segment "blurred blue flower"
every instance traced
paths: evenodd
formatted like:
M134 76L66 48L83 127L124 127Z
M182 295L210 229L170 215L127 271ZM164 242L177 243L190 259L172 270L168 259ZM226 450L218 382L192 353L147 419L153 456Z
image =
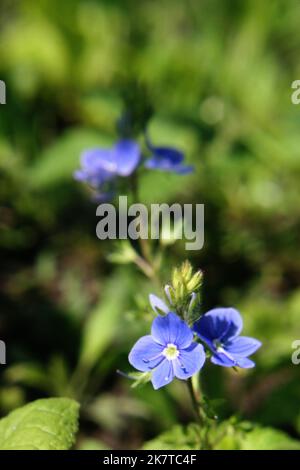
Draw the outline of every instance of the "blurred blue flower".
M152 153L151 157L146 160L145 164L146 168L151 169L174 172L178 174L186 174L190 173L194 171L194 167L190 165L183 164L184 158L184 154L180 151L172 147L156 147L151 144L146 137L146 142L149 149Z
M117 177L126 177L131 175L135 170L140 162L141 154L139 144L133 140L127 139L117 141L113 148L104 149L98 148L84 151L81 157L81 169L74 172L74 178L78 181L85 182L98 191L105 190L108 185L110 191L106 193L97 192L96 200L101 200L107 196L111 195L111 185Z
M186 380L197 372L203 367L205 360L205 354L203 346L193 341L193 332L184 321L179 318L176 314L170 312L164 316L159 316L154 319L152 326L151 335L145 336L139 339L132 349L129 355L129 363L138 370L144 372L152 372L151 379L154 389L158 389L168 384L176 377L179 379Z
M194 325L194 330L198 335L207 345L213 353L211 360L214 364L226 367L231 367L235 366L243 368L250 368L255 366L254 362L247 358L261 347L261 342L253 338L247 337L239 336L243 326L243 321L241 316L237 310L233 308L215 308L203 315Z

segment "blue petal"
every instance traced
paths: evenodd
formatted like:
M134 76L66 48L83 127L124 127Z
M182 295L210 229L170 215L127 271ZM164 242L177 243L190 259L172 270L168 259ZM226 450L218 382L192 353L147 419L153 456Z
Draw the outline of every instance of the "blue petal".
M159 364L153 372L152 374L151 381L155 390L156 390L168 384L172 381L174 377L174 373L172 363L173 362L166 359L164 361Z
M246 369L255 367L255 363L251 360L247 358L238 358L237 361L237 366L241 368L246 368Z
M159 159L163 160L167 160L174 165L178 164L182 162L184 158L184 154L180 151L174 148L170 147L152 147L151 149L153 152L153 156Z
M112 159L112 152L108 149L91 149L93 150L88 150L82 153L81 158L81 169L74 173L74 178L79 181L84 181L91 185L92 187L97 188L104 184L106 182L111 180L115 176L114 171L115 165L112 165L111 161Z
M235 359L233 357L232 359L225 354L221 353L216 353L211 357L211 361L213 364L225 367L230 367L237 366L237 363Z
M170 171L182 175L190 173L195 170L193 166L185 165L182 163L184 159L184 154L179 150L175 148L171 147L156 147L151 144L147 138L147 144L152 153L151 157L145 162L145 167L149 169L154 169L164 171Z
M211 359L211 362L217 365L219 365L225 367L232 367L249 368L253 368L256 364L251 360L247 358L235 356L230 357L230 354L226 354L226 350L225 354L220 352L213 355Z
M164 301L163 301L155 295L154 294L150 294L149 297L150 303L152 308L155 312L159 314L160 313L159 310L165 313L167 313L169 312L169 308L167 306Z
M163 347L155 342L152 337L153 336L148 335L143 337L139 339L133 347L128 357L130 364L138 370L143 372L150 371L166 358L162 355Z
M184 175L189 174L195 171L195 170L194 166L190 165L175 165L173 169L177 174Z
M243 324L242 319L238 311L232 308L217 308L211 310L204 315L195 323L194 328L197 334L205 341L210 341L217 340L221 342L225 342L231 340L239 334L242 329Z
M98 203L102 203L110 201L114 197L115 193L112 191L102 192L98 191L94 193L91 198L92 201Z
M116 164L117 169L117 173L121 176L129 176L136 168L140 160L141 154L139 144L133 140L121 140L116 143L113 150L114 152L114 157Z
M227 332L226 330L220 339L220 340L224 343L231 340L239 335L243 328L243 322L242 318L240 314L236 309L232 308L226 308L223 316L227 317L228 325Z
M93 188L97 189L110 179L111 179L112 175L102 170L95 170L94 172L85 170L76 170L73 175L75 180L82 182L85 182L92 186Z
M113 153L111 149L90 149L82 153L81 160L81 164L84 169L89 172L93 172L97 170L101 170L105 172L112 173L116 172L116 163L113 157Z
M170 343L176 345L179 349L183 349L188 347L191 343L193 339L193 333L184 321L180 319L177 315L171 312L164 316L160 316L154 319L151 332L153 337L155 341L164 346Z
M194 167L189 165L178 164L174 164L171 160L165 159L161 159L155 156L148 159L145 163L145 167L149 169L159 170L164 171L171 171L182 175L190 173L194 171Z
M206 358L203 346L194 342L192 345L185 349L180 350L180 354L178 358L173 361L173 366L175 374L177 378L185 380L192 376L200 370L203 366Z
M240 337L234 339L230 342L231 343L227 342L226 347L226 351L227 351L233 355L235 355L243 358L248 356L252 354L258 349L261 347L262 343L259 341L253 338L240 336Z
M154 156L146 160L145 165L146 168L151 169L157 170L172 171L173 169L172 161L171 163L170 161L165 159L161 159L157 157Z
M85 171L81 170L76 170L73 175L75 180L82 182L85 182L87 180L88 176L88 175Z

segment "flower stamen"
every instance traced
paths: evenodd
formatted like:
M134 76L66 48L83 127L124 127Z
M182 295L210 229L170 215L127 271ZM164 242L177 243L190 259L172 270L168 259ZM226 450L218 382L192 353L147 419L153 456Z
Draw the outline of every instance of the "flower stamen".
M168 360L172 360L176 359L179 355L179 351L176 345L172 343L168 343L166 347L163 351L162 353Z

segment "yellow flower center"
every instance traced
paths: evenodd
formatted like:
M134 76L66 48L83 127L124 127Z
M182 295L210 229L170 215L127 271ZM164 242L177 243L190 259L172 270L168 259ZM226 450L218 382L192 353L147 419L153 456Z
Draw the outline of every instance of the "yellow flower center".
M179 355L179 351L177 348L177 346L171 343L170 342L164 350L163 349L163 354L168 360L172 360L177 358Z

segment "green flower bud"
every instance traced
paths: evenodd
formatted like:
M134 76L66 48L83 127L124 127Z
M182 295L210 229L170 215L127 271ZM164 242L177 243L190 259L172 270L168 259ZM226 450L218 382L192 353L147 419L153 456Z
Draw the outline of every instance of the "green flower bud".
M200 290L202 285L203 275L202 271L193 272L192 265L186 260L181 266L174 269L172 275L172 286L166 286L167 291L165 291L169 302L173 306L176 313L184 319L188 324L192 324L200 316L199 312L200 298Z

